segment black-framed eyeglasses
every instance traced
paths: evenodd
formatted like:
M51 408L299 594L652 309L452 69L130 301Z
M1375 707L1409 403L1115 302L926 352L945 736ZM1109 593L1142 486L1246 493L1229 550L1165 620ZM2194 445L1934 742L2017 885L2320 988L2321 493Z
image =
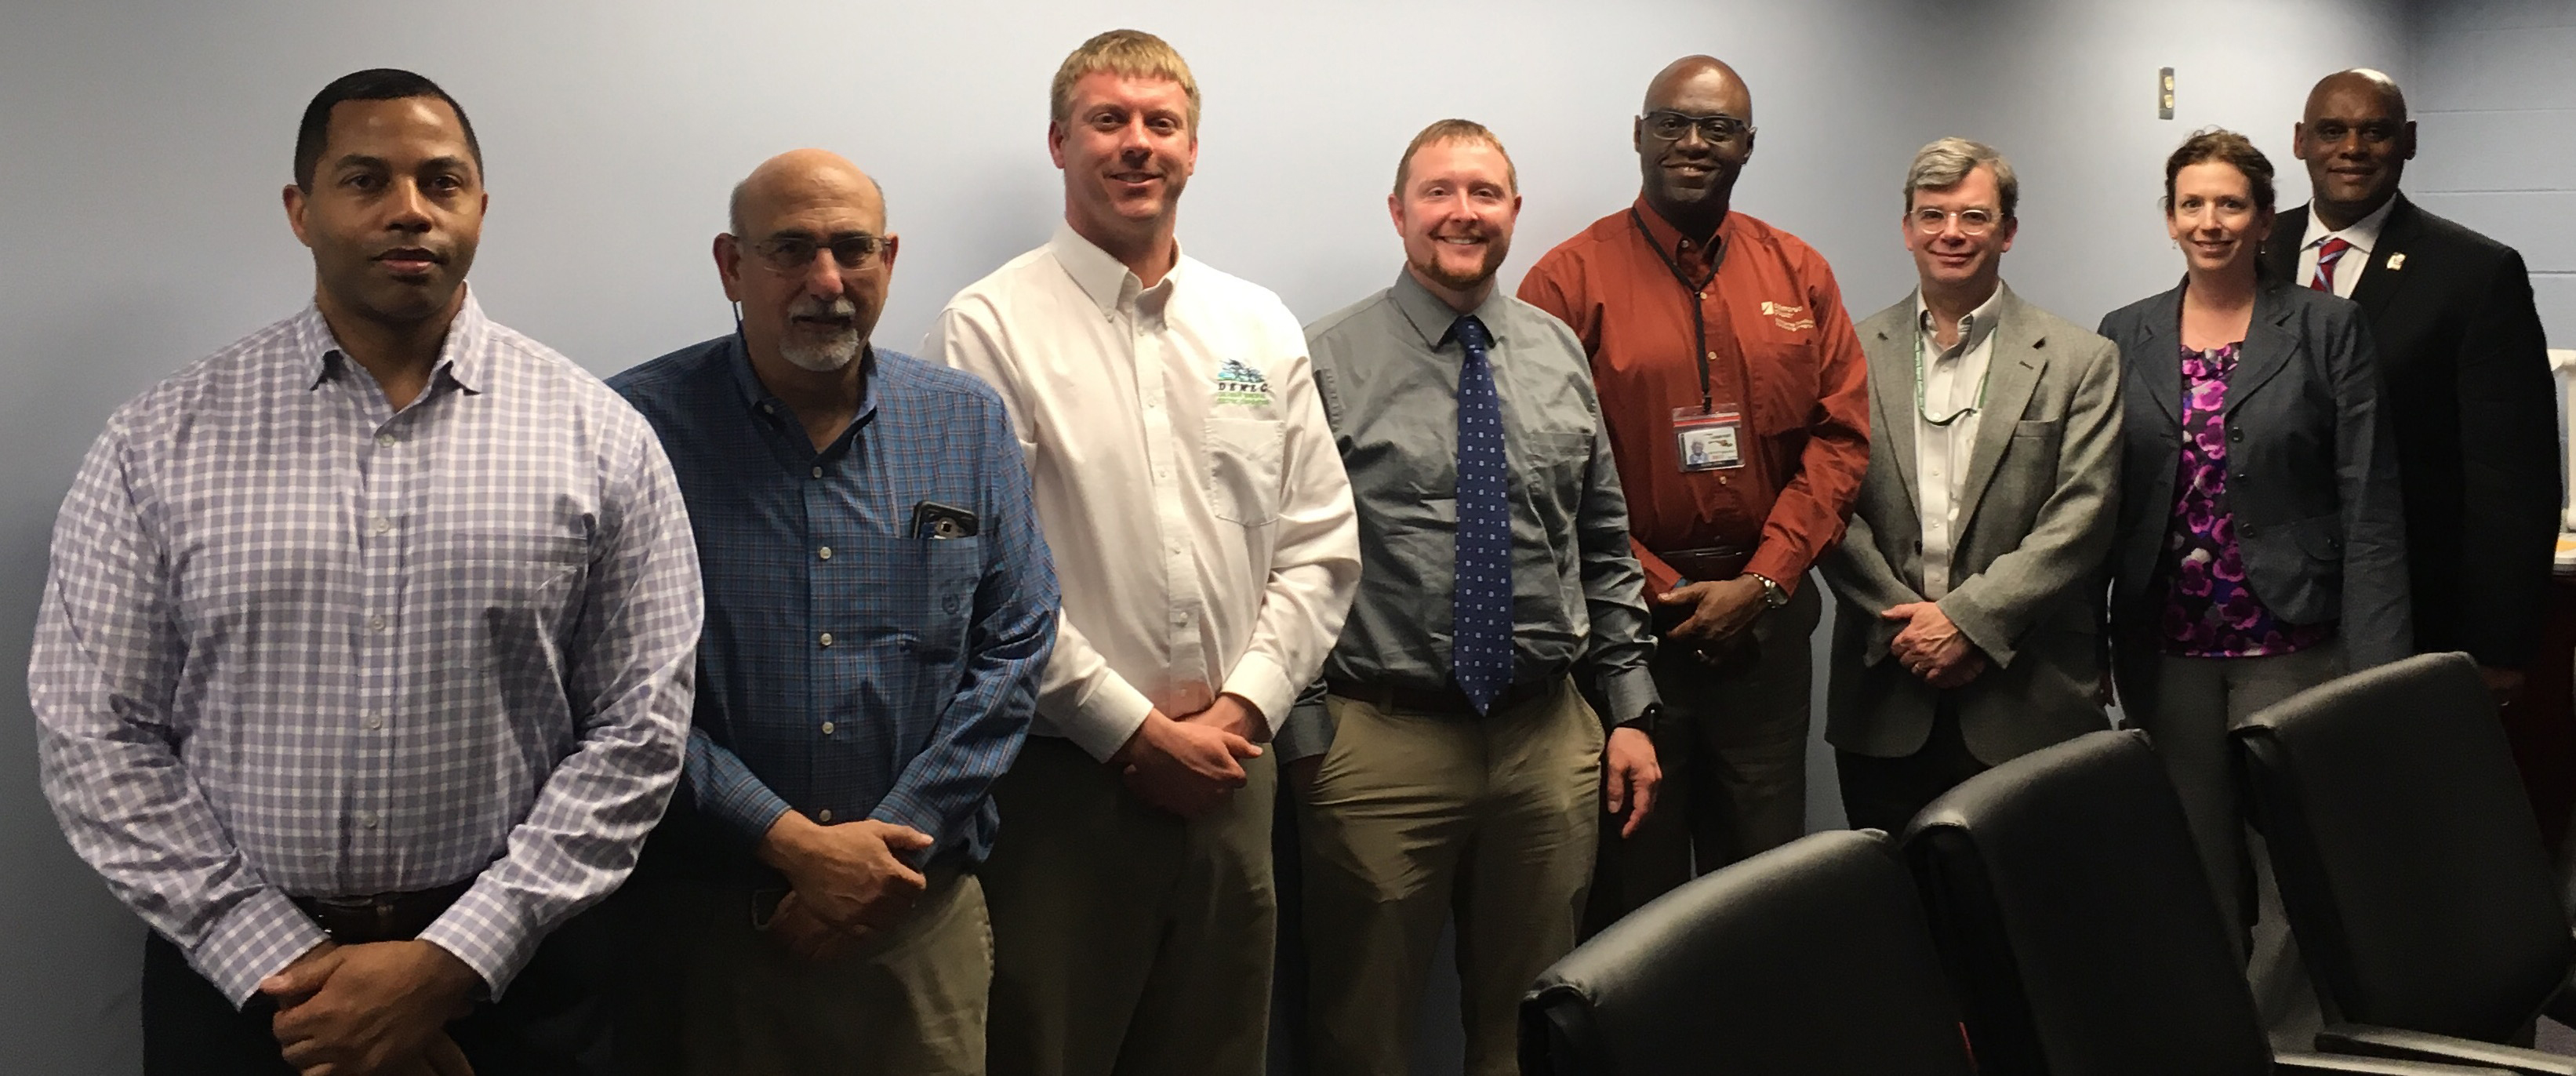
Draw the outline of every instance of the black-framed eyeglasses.
M766 267L782 274L803 272L814 260L818 252L828 250L835 264L845 270L856 270L874 264L888 247L888 240L884 237L863 233L845 233L823 241L804 235L782 235L747 245L747 249Z
M1725 114L1694 116L1670 110L1657 110L1639 117L1645 132L1661 141L1678 142L1695 128L1704 140L1712 144L1725 144L1755 131L1749 123Z
M1945 229L1949 221L1955 218L1961 233L1970 236L1980 236L1992 231L2000 217L1993 211L1982 208L1970 208L1952 211L1924 205L1913 211L1909 217L1915 229L1924 235L1937 235Z

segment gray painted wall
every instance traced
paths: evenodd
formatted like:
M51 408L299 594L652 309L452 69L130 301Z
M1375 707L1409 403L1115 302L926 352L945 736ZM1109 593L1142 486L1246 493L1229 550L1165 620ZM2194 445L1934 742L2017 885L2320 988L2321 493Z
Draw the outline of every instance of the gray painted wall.
M1416 128L1446 114L1488 121L1516 152L1528 198L1512 278L1546 247L1634 194L1626 125L1650 72L1680 52L1711 50L1736 62L1755 89L1761 140L1738 205L1803 235L1832 259L1858 315L1902 297L1912 278L1894 233L1901 168L1916 145L1953 132L1997 143L2025 175L2024 231L2007 273L2026 295L2080 322L2171 283L2179 268L2157 225L2158 161L2192 127L2238 125L2281 156L2304 86L2322 71L2365 62L2407 74L2405 12L2398 0L1949 0L1609 0L1217 5L1158 0L963 0L942 5L762 0L718 7L667 0L542 5L463 0L436 7L276 2L222 5L12 4L0 40L0 253L9 287L0 291L0 459L0 655L21 661L40 590L49 523L80 455L114 405L186 362L293 311L309 292L309 267L277 208L297 112L322 82L360 66L410 66L444 82L477 118L494 196L474 284L489 311L605 374L730 327L704 253L731 183L767 154L808 143L846 152L884 180L906 248L880 340L908 350L952 291L1045 236L1058 210L1057 181L1042 151L1046 81L1063 53L1096 29L1136 24L1169 36L1194 62L1207 98L1202 162L1182 227L1192 253L1278 290L1301 316L1317 316L1386 283L1399 257L1381 208L1396 152ZM0 930L0 1054L12 1072L124 1074L137 1071L135 976L140 929L69 852L38 794L23 694L0 696ZM2533 32L2457 38L2445 65L2473 69L2492 50L2557 80L2556 108L2576 105L2576 89L2544 63L2569 43L2561 20L2554 51ZM2490 69L2446 76L2431 100L2494 101L2520 77ZM2180 69L2180 116L2155 120L2151 85L2157 66ZM2461 139L2511 152L2531 139L2528 125ZM1840 820L1821 753L1813 822Z
M2417 77L2409 87L2409 104L2419 128L2419 155L2407 174L2405 189L2426 207L2517 248L2526 258L2551 347L2576 347L2576 4L2561 0L2456 0L2417 4L2413 26Z

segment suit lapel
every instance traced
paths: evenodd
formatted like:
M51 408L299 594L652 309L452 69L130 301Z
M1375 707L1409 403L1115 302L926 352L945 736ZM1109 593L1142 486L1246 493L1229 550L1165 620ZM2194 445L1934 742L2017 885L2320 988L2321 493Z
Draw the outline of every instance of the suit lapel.
M1870 360L1870 383L1883 423L1872 431L1873 437L1885 439L1889 450L1885 457L1895 465L1896 482L1911 515L1918 514L1915 479L1918 467L1915 434L1914 329L1900 322L1897 326L1880 325L1864 349Z
M2270 237L2263 246L2262 257L2277 278L2303 287L2306 282L2297 278L2297 270L2311 208L2305 205L2279 215Z
M2420 211L2400 193L2385 222L2369 261L2350 298L2362 307L2369 320L2375 324L2405 283L2421 272L2409 273L2403 267L2407 254L2420 233Z
M2236 370L2230 376L2225 413L2232 415L2247 399L2284 368L2298 345L2295 336L2281 324L2296 312L2282 294L2287 285L2275 284L2260 290Z
M2133 385L2142 390L2176 423L2181 421L2180 320L2183 289L2178 287L2163 296L2156 315L2149 320L2143 353L2130 356L2134 372Z
M1988 397L1978 416L1978 428L1957 510L1961 535L1973 519L1982 495L1992 480L2045 367L2045 337L2028 333L2019 298L2007 289L1997 307L1998 324L1990 343Z

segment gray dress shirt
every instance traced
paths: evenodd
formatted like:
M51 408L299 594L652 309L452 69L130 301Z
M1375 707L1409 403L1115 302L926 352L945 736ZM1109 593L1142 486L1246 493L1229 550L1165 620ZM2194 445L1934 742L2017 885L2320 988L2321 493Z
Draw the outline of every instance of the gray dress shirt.
M1450 332L1459 315L1402 270L1393 286L1306 327L1315 376L1358 509L1362 574L1355 604L1317 684L1306 692L1277 738L1283 761L1322 753L1333 732L1321 702L1326 684L1389 686L1428 691L1449 687L1456 520L1456 396L1463 353ZM1629 549L1626 507L1584 353L1572 331L1544 311L1497 290L1474 312L1493 338L1489 356L1500 397L1510 475L1516 682L1527 684L1579 671L1616 724L1633 719L1658 700L1647 667L1652 648L1642 596L1643 577Z

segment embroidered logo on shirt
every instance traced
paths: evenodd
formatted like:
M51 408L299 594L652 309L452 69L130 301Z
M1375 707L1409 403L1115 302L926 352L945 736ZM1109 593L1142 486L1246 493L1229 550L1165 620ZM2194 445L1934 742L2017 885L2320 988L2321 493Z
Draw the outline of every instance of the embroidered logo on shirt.
M1790 331L1811 330L1815 324L1813 318L1799 318L1795 316L1804 311L1804 307L1790 304L1765 301L1761 303L1761 313L1765 316L1772 317L1778 328Z
M1270 389L1263 373L1237 360L1229 359L1223 362L1215 376L1215 400L1216 404L1261 407L1271 404Z

